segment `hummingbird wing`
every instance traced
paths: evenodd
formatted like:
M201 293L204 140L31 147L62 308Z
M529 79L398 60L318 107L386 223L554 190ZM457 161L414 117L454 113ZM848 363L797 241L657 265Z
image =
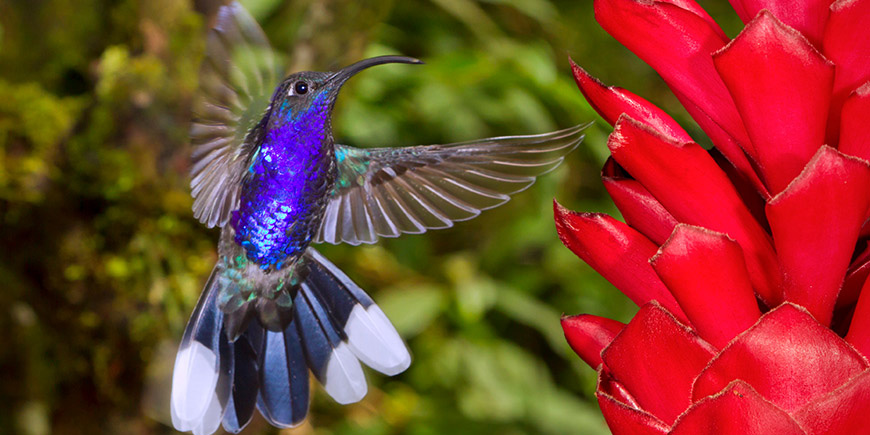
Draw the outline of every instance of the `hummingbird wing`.
M239 3L234 2L219 9L215 26L209 31L204 58L200 72L200 91L193 108L194 116L190 132L191 140L194 147L191 174L191 188L194 199L193 208L195 217L209 227L224 226L227 222L231 211L238 207L242 178L257 148L257 136L264 130L261 121L269 108L272 94L282 68L264 33L255 21Z
M335 146L338 172L335 188L329 201L319 231L313 241L337 244L343 242L355 245L374 242L380 237L396 237L403 233L422 233L429 229L449 228L454 222L474 218L483 210L495 207L508 201L511 195L530 186L538 176L552 170L561 163L565 155L576 147L583 138L583 130L590 124L582 124L567 129L538 135L501 137L444 145L432 145L395 148L360 149L342 145Z

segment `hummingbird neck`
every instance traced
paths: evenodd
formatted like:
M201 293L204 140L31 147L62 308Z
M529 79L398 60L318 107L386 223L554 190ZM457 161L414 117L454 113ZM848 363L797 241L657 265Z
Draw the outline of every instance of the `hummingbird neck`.
M333 103L325 91L317 95L308 105L300 107L290 104L287 100L283 101L270 121L269 134L274 133L275 140L286 147L304 147L310 149L318 149L322 151L332 147L332 136L331 115Z

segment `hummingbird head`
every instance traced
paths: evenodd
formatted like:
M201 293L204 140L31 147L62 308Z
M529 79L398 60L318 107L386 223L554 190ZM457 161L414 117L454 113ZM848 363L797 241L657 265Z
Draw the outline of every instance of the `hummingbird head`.
M315 112L328 115L331 111L340 89L348 79L359 72L372 66L390 63L422 64L423 62L414 58L402 56L389 55L370 58L359 61L335 72L322 72L306 71L295 73L287 77L278 87L272 99L273 103L273 115L276 111L281 115L279 119L283 121L289 118L296 118L308 113Z

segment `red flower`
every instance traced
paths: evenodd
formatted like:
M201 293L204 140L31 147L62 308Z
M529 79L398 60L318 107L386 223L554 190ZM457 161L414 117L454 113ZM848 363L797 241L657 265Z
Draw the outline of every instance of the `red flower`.
M578 86L592 105L615 128L607 142L612 155L601 172L605 186L625 219L624 223L602 214L572 212L555 203L556 225L561 241L642 308L628 324L591 315L567 316L561 321L569 343L582 359L599 370L598 400L605 419L615 433L714 433L765 434L868 433L864 418L870 410L870 283L870 162L870 0L816 1L731 0L746 26L732 41L693 0L595 0L596 20L611 34L655 69L716 146L706 152L666 113L629 91L604 85L572 63Z

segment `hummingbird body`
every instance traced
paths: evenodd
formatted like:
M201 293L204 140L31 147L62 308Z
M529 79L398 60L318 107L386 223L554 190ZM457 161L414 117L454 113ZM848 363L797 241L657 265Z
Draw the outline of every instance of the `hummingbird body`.
M308 246L319 226L335 177L334 144L329 120L331 108L326 92L322 92L306 107L296 107L286 102L265 115L265 131L261 136L262 143L255 145L259 148L244 178L239 209L233 212L230 222L235 232L235 241L245 249L247 258L264 269L280 269L286 265L292 266Z
M277 81L278 66L263 32L239 3L221 7L207 42L191 135L194 147L191 184L194 216L209 227L221 227L217 262L186 327L175 362L170 409L175 429L207 435L221 427L236 434L250 421L255 409L275 427L294 427L307 416L309 401L309 370L332 398L343 404L358 402L366 395L367 386L360 362L388 376L403 372L412 362L407 348L386 315L358 285L310 245L317 243L375 243L379 238L421 233L453 225L509 200L510 195L531 186L537 176L555 168L581 141L586 124L539 135L490 138L454 144L360 149L334 143L330 116L340 88L351 76L369 67L387 63L423 63L404 56L383 56L365 59L335 72L299 72Z

